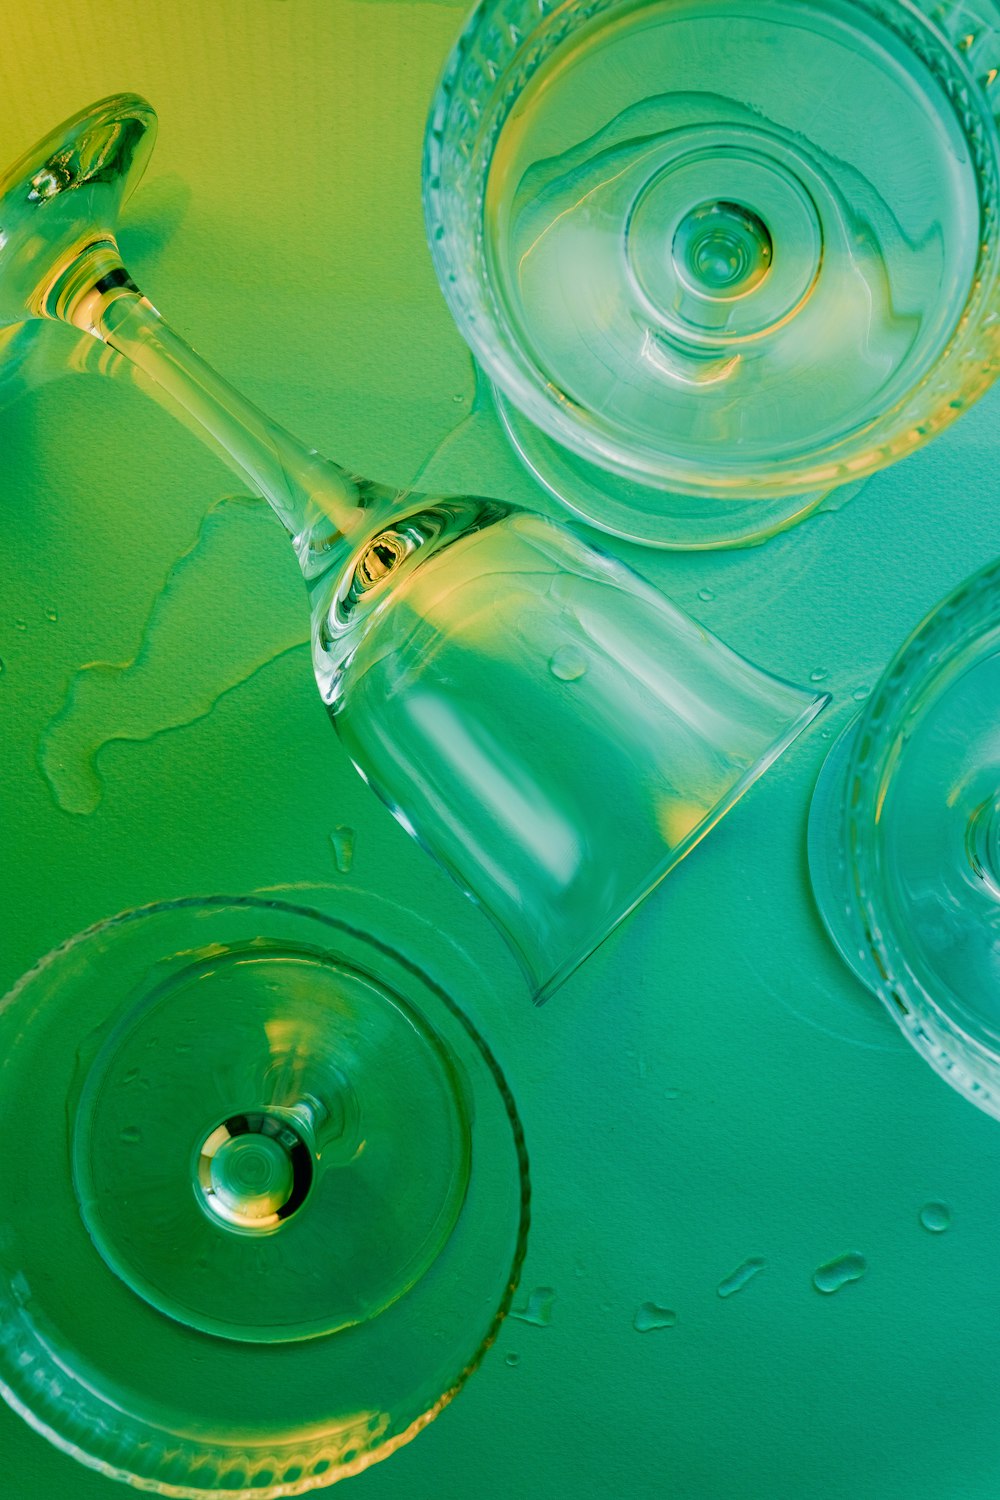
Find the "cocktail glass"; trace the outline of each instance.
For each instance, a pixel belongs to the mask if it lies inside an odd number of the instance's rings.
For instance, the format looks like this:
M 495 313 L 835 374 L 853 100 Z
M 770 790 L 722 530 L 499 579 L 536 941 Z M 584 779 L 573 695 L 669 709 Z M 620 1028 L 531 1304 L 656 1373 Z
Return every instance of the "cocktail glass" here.
M 473 11 L 447 62 L 429 115 L 424 160 L 425 219 L 440 284 L 460 330 L 496 387 L 500 416 L 528 468 L 574 515 L 621 537 L 667 547 L 713 547 L 758 542 L 809 514 L 833 488 L 852 485 L 930 440 L 987 389 L 997 373 L 1000 348 L 1000 149 L 994 115 L 1000 98 L 1000 11 L 995 4 L 898 0 L 486 0 Z
M 994 563 L 962 584 L 933 610 L 897 654 L 863 709 L 831 751 L 816 788 L 810 818 L 810 869 L 819 908 L 835 946 L 860 979 L 879 997 L 915 1047 L 944 1078 L 979 1107 L 1000 1118 L 1000 563 Z
M 523 1133 L 508 1086 L 486 1043 L 435 977 L 367 932 L 370 923 L 427 953 L 418 919 L 366 893 L 337 891 L 337 917 L 276 897 L 208 897 L 152 905 L 97 924 L 44 957 L 0 1003 L 0 1099 L 6 1142 L 0 1161 L 0 1394 L 57 1447 L 106 1475 L 163 1495 L 197 1497 L 223 1492 L 255 1500 L 303 1493 L 358 1472 L 395 1451 L 433 1420 L 475 1370 L 509 1307 L 526 1248 L 530 1193 Z M 462 986 L 485 992 L 470 958 L 460 959 Z

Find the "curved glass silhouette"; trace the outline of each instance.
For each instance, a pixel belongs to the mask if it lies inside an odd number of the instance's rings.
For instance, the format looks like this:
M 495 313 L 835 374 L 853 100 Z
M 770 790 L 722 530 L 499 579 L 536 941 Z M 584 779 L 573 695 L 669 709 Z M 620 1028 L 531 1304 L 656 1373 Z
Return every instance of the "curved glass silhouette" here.
M 929 440 L 986 390 L 998 370 L 1000 146 L 994 120 L 1000 15 L 993 4 L 918 7 L 901 0 L 491 0 L 475 10 L 452 51 L 431 109 L 423 158 L 427 229 L 441 287 L 461 331 L 497 388 L 501 416 L 527 464 L 554 495 L 589 523 L 630 539 L 666 546 L 716 546 L 758 541 L 807 514 L 834 487 L 853 484 Z
M 52 316 L 85 330 L 132 363 L 268 499 L 290 534 L 311 598 L 315 676 L 333 722 L 358 770 L 399 819 L 492 917 L 514 949 L 538 998 L 549 995 L 811 720 L 827 699 L 777 680 L 742 660 L 622 564 L 594 550 L 566 529 L 497 500 L 402 493 L 352 475 L 302 445 L 238 395 L 167 326 L 122 267 L 113 233 L 119 206 L 149 152 L 154 116 L 145 100 L 121 94 L 78 114 L 22 158 L 0 183 L 0 321 Z

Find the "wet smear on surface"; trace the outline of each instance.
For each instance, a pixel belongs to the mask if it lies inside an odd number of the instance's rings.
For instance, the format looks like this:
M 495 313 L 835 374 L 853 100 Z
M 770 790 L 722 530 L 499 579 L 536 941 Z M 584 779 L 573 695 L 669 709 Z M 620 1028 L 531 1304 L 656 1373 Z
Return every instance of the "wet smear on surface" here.
M 941 1234 L 948 1230 L 951 1224 L 951 1212 L 947 1205 L 938 1201 L 933 1201 L 925 1204 L 921 1209 L 919 1215 L 919 1222 L 924 1229 L 933 1234 Z
M 556 1297 L 556 1291 L 550 1287 L 538 1287 L 530 1293 L 524 1305 L 511 1311 L 511 1316 L 523 1322 L 539 1327 L 548 1327 L 551 1322 L 553 1305 Z
M 143 742 L 207 716 L 222 697 L 257 674 L 266 665 L 309 641 L 307 599 L 294 586 L 277 588 L 265 601 L 254 595 L 253 581 L 263 576 L 284 537 L 265 502 L 238 495 L 215 502 L 204 517 L 194 545 L 173 564 L 151 607 L 135 656 L 122 663 L 99 661 L 83 666 L 71 677 L 64 702 L 40 735 L 37 762 L 59 808 L 74 814 L 93 814 L 104 794 L 97 760 L 105 746 L 115 741 Z
M 675 1326 L 678 1320 L 677 1313 L 673 1310 L 659 1305 L 654 1302 L 645 1302 L 637 1310 L 633 1319 L 633 1326 L 637 1332 L 642 1333 L 661 1330 Z
M 766 1263 L 762 1258 L 754 1257 L 746 1260 L 735 1270 L 718 1284 L 717 1292 L 719 1297 L 725 1299 L 743 1290 L 764 1268 Z
M 813 1284 L 818 1291 L 826 1295 L 834 1294 L 850 1283 L 861 1279 L 868 1270 L 866 1259 L 859 1252 L 850 1252 L 825 1263 L 816 1270 L 813 1277 Z

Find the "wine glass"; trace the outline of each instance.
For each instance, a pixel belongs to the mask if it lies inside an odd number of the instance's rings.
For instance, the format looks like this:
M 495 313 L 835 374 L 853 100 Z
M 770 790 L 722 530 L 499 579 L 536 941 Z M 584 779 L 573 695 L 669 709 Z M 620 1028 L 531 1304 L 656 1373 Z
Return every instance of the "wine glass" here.
M 888 0 L 488 0 L 476 8 L 453 48 L 430 111 L 424 154 L 425 219 L 440 285 L 461 331 L 496 387 L 500 415 L 523 460 L 547 489 L 586 522 L 628 539 L 668 547 L 713 547 L 759 541 L 807 515 L 835 487 L 852 485 L 928 441 L 985 391 L 997 374 L 1000 331 L 1000 149 L 994 116 L 1000 94 L 1000 12 L 995 5 Z
M 106 1475 L 161 1494 L 196 1497 L 223 1491 L 252 1499 L 299 1494 L 356 1473 L 406 1443 L 443 1409 L 478 1365 L 509 1307 L 525 1252 L 530 1193 L 523 1134 L 511 1093 L 485 1041 L 436 980 L 355 924 L 354 911 L 396 933 L 413 918 L 368 895 L 338 891 L 338 917 L 272 896 L 190 898 L 149 906 L 94 925 L 42 959 L 0 1003 L 0 1103 L 6 1146 L 0 1158 L 0 1390 L 9 1404 L 58 1447 Z M 484 988 L 470 959 L 461 959 L 463 981 Z
M 856 975 L 881 999 L 915 1047 L 953 1086 L 984 1110 L 1000 1119 L 1000 562 L 995 562 L 963 583 L 932 611 L 897 654 L 857 719 L 847 729 L 825 762 L 811 808 L 809 854 L 813 888 L 831 938 Z
M 736 800 L 825 704 L 826 696 L 796 688 L 748 664 L 620 563 L 594 550 L 565 528 L 497 500 L 402 493 L 347 473 L 303 446 L 238 395 L 166 325 L 121 264 L 114 234 L 120 203 L 140 174 L 151 146 L 155 116 L 144 99 L 119 94 L 81 112 L 32 149 L 0 181 L 0 325 L 33 317 L 62 319 L 119 353 L 268 499 L 290 534 L 311 598 L 314 667 L 322 698 L 355 766 L 399 820 L 491 916 L 514 950 L 538 999 L 548 996 Z

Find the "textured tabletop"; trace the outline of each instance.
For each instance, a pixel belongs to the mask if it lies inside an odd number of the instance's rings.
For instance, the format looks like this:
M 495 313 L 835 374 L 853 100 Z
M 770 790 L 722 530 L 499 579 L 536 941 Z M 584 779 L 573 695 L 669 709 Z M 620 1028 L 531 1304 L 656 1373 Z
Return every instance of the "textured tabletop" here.
M 108 913 L 174 895 L 297 885 L 334 911 L 339 881 L 413 904 L 479 957 L 483 990 L 457 995 L 495 1046 L 524 1115 L 535 1187 L 532 1238 L 515 1315 L 460 1398 L 415 1443 L 350 1483 L 367 1500 L 605 1500 L 995 1500 L 1000 1488 L 1000 1130 L 932 1074 L 830 950 L 810 897 L 804 845 L 809 794 L 824 755 L 905 635 L 944 592 L 999 551 L 1000 393 L 987 398 L 938 442 L 778 539 L 746 552 L 697 557 L 616 549 L 734 647 L 775 672 L 830 691 L 832 706 L 548 1007 L 536 1012 L 497 934 L 405 835 L 349 767 L 311 685 L 305 614 L 294 559 L 265 506 L 128 380 L 81 374 L 78 342 L 56 328 L 19 375 L 0 380 L 4 531 L 0 586 L 0 992 L 55 943 Z M 472 362 L 440 298 L 423 238 L 419 163 L 425 111 L 462 7 L 384 0 L 14 0 L 1 23 L 0 144 L 13 157 L 63 116 L 118 88 L 145 93 L 160 114 L 159 140 L 146 178 L 127 208 L 121 243 L 138 282 L 195 346 L 275 417 L 354 470 L 404 486 L 493 493 L 546 508 L 476 395 Z M 58 1453 L 0 1408 L 4 1500 L 110 1500 L 124 1491 Z M 863 1257 L 866 1273 L 823 1296 L 813 1273 L 845 1254 Z M 944 1233 L 920 1223 L 928 1202 L 948 1206 Z M 352 868 L 335 838 L 354 829 Z

